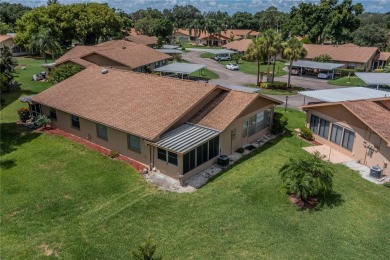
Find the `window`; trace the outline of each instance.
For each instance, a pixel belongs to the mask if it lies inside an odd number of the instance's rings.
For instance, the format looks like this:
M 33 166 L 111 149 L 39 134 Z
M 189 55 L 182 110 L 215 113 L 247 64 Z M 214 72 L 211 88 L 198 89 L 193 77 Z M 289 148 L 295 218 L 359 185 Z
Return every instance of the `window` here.
M 256 116 L 256 123 L 255 132 L 258 132 L 263 129 L 264 119 L 264 111 L 257 113 Z
M 52 108 L 50 108 L 49 111 L 51 120 L 53 121 L 57 121 L 57 117 L 56 110 Z
M 311 115 L 310 122 L 310 129 L 313 133 L 318 134 L 318 127 L 319 121 L 319 117 L 315 116 L 316 115 Z
M 248 122 L 247 121 L 243 123 L 243 126 L 242 137 L 246 137 L 248 134 Z
M 255 114 L 254 116 L 250 117 L 249 120 L 249 136 L 253 136 L 251 135 L 255 134 L 256 117 L 256 116 Z
M 128 149 L 137 151 L 138 152 L 142 151 L 141 150 L 141 139 L 137 136 L 132 135 L 128 134 L 127 137 L 128 145 Z
M 329 133 L 329 128 L 330 124 L 329 121 L 322 119 L 320 119 L 320 121 L 319 136 L 320 136 L 326 139 L 328 139 Z
M 256 133 L 266 128 L 270 125 L 270 118 L 271 110 L 269 109 L 262 111 L 253 116 L 249 118 L 248 128 L 250 129 L 245 131 L 248 136 L 251 136 Z M 243 132 L 243 136 L 244 138 L 244 134 Z M 244 125 L 243 128 L 244 130 Z
M 168 163 L 172 164 L 177 166 L 178 165 L 178 161 L 177 154 L 173 153 L 168 151 Z
M 107 127 L 103 125 L 99 124 L 96 124 L 96 127 L 97 137 L 101 139 L 108 140 Z
M 347 149 L 351 151 L 352 151 L 355 135 L 356 134 L 352 131 L 347 129 L 344 130 L 342 146 Z
M 343 128 L 337 125 L 333 124 L 332 127 L 332 129 L 330 141 L 332 141 L 334 143 L 339 144 L 341 143 L 341 139 L 343 130 Z
M 271 113 L 271 109 L 266 109 L 264 115 L 265 125 L 264 125 L 265 127 L 263 128 L 268 127 L 270 126 L 270 119 Z
M 80 124 L 79 117 L 77 116 L 71 115 L 71 124 L 72 128 L 80 129 Z
M 30 106 L 31 110 L 31 114 L 33 118 L 37 117 L 37 116 L 42 114 L 41 109 L 41 105 L 39 104 L 34 104 Z
M 216 137 L 201 145 L 187 153 L 183 155 L 183 174 L 184 174 L 195 168 L 212 159 L 219 154 L 219 136 Z
M 158 159 L 166 162 L 167 160 L 167 155 L 166 150 L 159 148 L 158 149 Z

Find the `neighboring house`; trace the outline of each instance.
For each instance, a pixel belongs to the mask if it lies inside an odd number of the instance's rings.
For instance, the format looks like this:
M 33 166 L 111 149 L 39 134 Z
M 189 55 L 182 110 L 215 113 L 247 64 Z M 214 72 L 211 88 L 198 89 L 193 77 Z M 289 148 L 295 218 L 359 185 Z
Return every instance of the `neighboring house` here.
M 92 66 L 32 97 L 29 103 L 32 116 L 43 114 L 51 117 L 53 126 L 60 129 L 127 156 L 147 166 L 154 167 L 163 173 L 175 178 L 180 174 L 187 178 L 211 166 L 219 154 L 230 154 L 239 148 L 261 137 L 270 131 L 275 106 L 282 102 L 261 94 L 237 91 L 209 84 L 114 69 L 109 69 L 103 73 L 102 67 Z
M 157 39 L 156 37 L 152 37 L 144 35 L 130 35 L 125 37 L 125 40 L 138 44 L 140 44 L 153 48 L 155 47 L 157 43 Z
M 123 40 L 114 40 L 95 45 L 96 46 L 76 46 L 55 61 L 54 67 L 66 63 L 72 63 L 77 64 L 85 68 L 95 65 L 126 70 L 131 70 L 141 72 L 147 72 L 147 67 L 152 71 L 156 68 L 167 64 L 170 56 L 141 44 L 137 44 Z
M 253 41 L 252 39 L 243 39 L 241 40 L 233 41 L 226 44 L 222 46 L 222 47 L 227 49 L 236 51 L 242 54 L 246 54 L 245 53 L 249 46 Z
M 11 33 L 10 34 L 4 35 L 0 35 L 0 54 L 4 48 L 5 47 L 9 47 L 13 56 L 17 56 L 31 54 L 31 53 L 24 48 L 19 46 L 15 45 L 13 38 L 14 38 L 15 34 Z
M 327 54 L 331 56 L 333 62 L 345 64 L 345 68 L 352 69 L 363 69 L 366 71 L 372 70 L 379 67 L 377 65 L 383 65 L 383 62 L 378 64 L 379 59 L 385 58 L 380 55 L 380 50 L 375 47 L 361 47 L 353 44 L 335 45 L 325 45 L 307 44 L 302 45 L 307 51 L 307 55 L 304 60 L 312 60 L 316 57 L 322 54 Z
M 306 124 L 313 132 L 316 140 L 338 151 L 367 166 L 379 166 L 384 169 L 385 174 L 390 175 L 390 97 L 373 99 L 316 104 L 301 107 L 307 112 Z
M 260 33 L 252 30 L 246 29 L 229 29 L 225 31 L 222 31 L 220 35 L 216 34 L 210 34 L 204 31 L 195 30 L 177 29 L 171 37 L 171 40 L 174 40 L 178 38 L 182 41 L 191 41 L 195 42 L 199 44 L 208 45 L 217 45 L 219 44 L 223 45 L 231 41 L 231 37 L 235 40 L 239 40 L 241 39 L 259 37 Z

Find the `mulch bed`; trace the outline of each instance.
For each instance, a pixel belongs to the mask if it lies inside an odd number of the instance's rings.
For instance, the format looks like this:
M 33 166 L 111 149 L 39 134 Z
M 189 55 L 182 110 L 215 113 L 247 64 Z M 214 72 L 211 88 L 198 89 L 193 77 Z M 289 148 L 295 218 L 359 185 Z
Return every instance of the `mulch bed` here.
M 48 127 L 45 129 L 42 127 L 33 131 L 33 132 L 46 133 L 51 135 L 55 135 L 60 136 L 67 138 L 67 139 L 80 144 L 90 149 L 98 152 L 106 156 L 110 153 L 111 150 L 96 144 L 89 141 L 56 128 Z M 126 156 L 120 154 L 119 156 L 114 159 L 116 159 L 120 160 L 131 166 L 135 169 L 140 173 L 143 173 L 143 169 L 149 167 L 141 163 Z
M 315 208 L 318 203 L 318 200 L 315 198 L 309 198 L 307 202 L 305 204 L 301 199 L 297 198 L 294 194 L 290 194 L 292 195 L 289 195 L 289 199 L 291 203 L 295 205 L 301 209 L 311 209 Z

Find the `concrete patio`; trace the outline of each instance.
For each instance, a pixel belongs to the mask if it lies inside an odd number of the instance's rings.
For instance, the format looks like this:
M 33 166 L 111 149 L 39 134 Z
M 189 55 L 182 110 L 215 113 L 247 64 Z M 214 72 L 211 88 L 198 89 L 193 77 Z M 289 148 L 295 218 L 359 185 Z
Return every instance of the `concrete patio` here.
M 338 151 L 326 145 L 319 145 L 315 146 L 305 147 L 303 149 L 308 152 L 312 154 L 316 153 L 314 152 L 319 152 L 320 154 L 324 156 L 324 160 L 337 164 L 340 163 L 348 162 L 353 160 L 354 159 L 350 157 L 345 155 Z

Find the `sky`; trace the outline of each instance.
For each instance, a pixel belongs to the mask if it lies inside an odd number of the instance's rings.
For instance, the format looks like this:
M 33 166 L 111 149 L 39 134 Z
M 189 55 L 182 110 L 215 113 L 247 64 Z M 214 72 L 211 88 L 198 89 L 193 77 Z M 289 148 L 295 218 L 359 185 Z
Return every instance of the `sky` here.
M 170 9 L 175 5 L 183 5 L 190 4 L 196 7 L 202 11 L 225 11 L 232 14 L 238 11 L 245 11 L 253 13 L 266 9 L 270 6 L 274 6 L 284 12 L 289 12 L 291 7 L 299 4 L 303 0 L 59 0 L 59 2 L 63 4 L 81 2 L 107 2 L 110 6 L 118 9 L 122 9 L 126 12 L 130 13 L 140 9 L 144 9 L 149 7 L 161 10 L 166 8 Z M 362 3 L 366 12 L 378 12 L 383 13 L 390 12 L 390 0 L 353 0 L 354 3 Z M 47 0 L 4 0 L 4 2 L 19 3 L 33 7 L 47 4 Z M 304 2 L 320 2 L 318 1 L 304 0 Z

